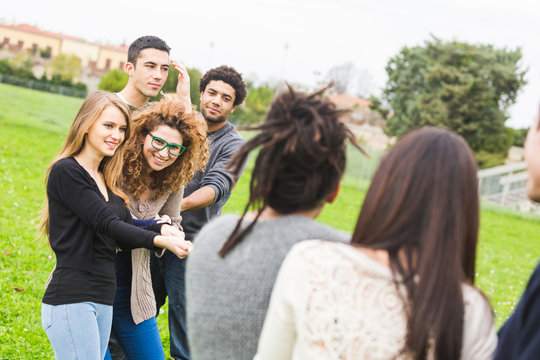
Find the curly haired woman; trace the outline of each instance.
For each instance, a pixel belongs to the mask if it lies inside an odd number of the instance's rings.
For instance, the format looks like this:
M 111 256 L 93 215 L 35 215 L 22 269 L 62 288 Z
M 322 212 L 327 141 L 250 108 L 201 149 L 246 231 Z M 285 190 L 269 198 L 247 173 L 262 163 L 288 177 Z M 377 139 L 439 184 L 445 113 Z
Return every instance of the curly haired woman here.
M 208 158 L 208 148 L 206 138 L 206 122 L 196 113 L 186 110 L 174 96 L 167 96 L 160 101 L 153 103 L 134 115 L 133 135 L 126 144 L 126 150 L 124 158 L 122 187 L 130 199 L 130 210 L 140 226 L 144 226 L 158 218 L 170 220 L 174 226 L 180 229 L 180 208 L 184 187 L 197 171 L 204 168 Z M 150 251 L 142 249 L 127 251 L 120 251 L 117 255 L 117 290 L 114 305 L 112 333 L 129 359 L 164 359 L 164 353 L 155 317 L 156 309 L 150 273 Z

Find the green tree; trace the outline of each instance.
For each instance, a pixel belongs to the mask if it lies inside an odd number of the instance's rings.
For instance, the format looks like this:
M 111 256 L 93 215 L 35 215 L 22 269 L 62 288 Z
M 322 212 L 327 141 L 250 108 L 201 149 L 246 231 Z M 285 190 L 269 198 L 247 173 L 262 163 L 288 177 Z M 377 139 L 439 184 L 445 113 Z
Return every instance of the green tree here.
M 265 85 L 258 87 L 254 87 L 252 83 L 248 81 L 247 86 L 247 95 L 243 105 L 239 106 L 232 116 L 240 124 L 253 124 L 262 122 L 267 112 L 274 97 L 275 91 L 267 85 Z
M 390 111 L 382 102 L 379 98 L 374 95 L 369 96 L 369 100 L 371 103 L 369 107 L 372 111 L 374 111 L 378 113 L 382 116 L 382 118 L 386 120 Z
M 200 104 L 199 82 L 202 75 L 198 69 L 192 68 L 187 68 L 188 74 L 190 78 L 190 96 L 192 104 L 198 108 Z M 168 76 L 166 81 L 162 89 L 163 92 L 168 93 L 175 93 L 178 81 L 178 77 L 179 73 L 172 65 L 169 70 Z M 159 98 L 159 96 L 155 98 Z
M 47 49 L 41 49 L 39 50 L 41 58 L 49 59 L 51 56 L 51 51 L 52 51 L 50 47 L 45 48 Z
M 79 77 L 82 67 L 80 58 L 74 55 L 60 54 L 52 60 L 47 67 L 47 71 L 51 78 L 58 78 L 64 83 L 68 82 L 71 84 L 74 79 Z
M 444 42 L 434 37 L 430 41 L 426 41 L 424 46 L 405 47 L 394 57 L 390 59 L 386 67 L 388 81 L 384 90 L 384 95 L 395 114 L 387 120 L 387 132 L 391 135 L 400 136 L 411 129 L 428 125 L 451 129 L 464 137 L 475 152 L 483 151 L 494 154 L 506 155 L 512 140 L 504 125 L 508 117 L 507 108 L 514 103 L 519 90 L 525 83 L 524 76 L 526 71 L 520 70 L 521 52 L 519 48 L 515 50 L 497 49 L 490 45 L 473 45 L 456 41 Z
M 13 70 L 11 74 L 18 78 L 29 79 L 35 79 L 32 69 L 34 65 L 34 63 L 30 57 L 25 52 L 20 52 L 13 58 L 12 58 L 10 62 L 12 70 Z
M 127 83 L 129 77 L 127 73 L 118 69 L 114 69 L 107 72 L 100 80 L 98 87 L 100 90 L 104 90 L 110 92 L 119 92 L 124 88 Z
M 0 73 L 9 75 L 12 74 L 14 70 L 8 59 L 0 59 Z
M 512 135 L 513 140 L 512 141 L 512 145 L 515 146 L 520 147 L 524 147 L 525 140 L 528 132 L 527 128 L 518 129 L 508 128 L 508 130 Z

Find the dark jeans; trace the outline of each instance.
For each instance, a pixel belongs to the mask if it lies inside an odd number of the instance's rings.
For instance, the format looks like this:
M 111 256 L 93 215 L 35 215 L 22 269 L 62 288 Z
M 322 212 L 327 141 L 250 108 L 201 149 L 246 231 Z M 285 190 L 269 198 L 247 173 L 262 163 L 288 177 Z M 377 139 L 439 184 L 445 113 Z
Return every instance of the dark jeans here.
M 134 360 L 164 360 L 165 356 L 155 317 L 146 320 L 136 325 L 133 320 L 130 308 L 130 287 L 117 286 L 117 288 L 113 310 L 113 321 L 111 335 L 113 336 L 124 351 L 127 359 Z M 112 359 L 108 353 L 104 360 Z M 113 358 L 117 358 L 115 354 L 111 354 Z
M 162 257 L 158 259 L 152 252 L 151 257 L 151 267 L 152 279 L 158 313 L 160 308 L 164 305 L 167 295 L 169 299 L 169 312 L 168 317 L 170 341 L 170 353 L 173 358 L 177 360 L 189 360 L 190 358 L 187 335 L 185 303 L 185 259 L 180 259 L 169 251 L 165 251 Z

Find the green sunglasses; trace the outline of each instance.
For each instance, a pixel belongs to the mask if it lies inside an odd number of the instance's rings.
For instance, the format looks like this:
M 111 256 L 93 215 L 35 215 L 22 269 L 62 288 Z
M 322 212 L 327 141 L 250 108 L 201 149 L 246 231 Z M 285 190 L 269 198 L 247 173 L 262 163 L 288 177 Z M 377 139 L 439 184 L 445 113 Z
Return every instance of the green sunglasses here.
M 170 155 L 175 156 L 179 156 L 185 151 L 186 147 L 182 145 L 169 143 L 165 140 L 161 138 L 155 136 L 150 133 L 149 134 L 152 139 L 151 144 L 155 149 L 160 150 L 164 149 L 164 148 L 168 147 L 168 151 Z

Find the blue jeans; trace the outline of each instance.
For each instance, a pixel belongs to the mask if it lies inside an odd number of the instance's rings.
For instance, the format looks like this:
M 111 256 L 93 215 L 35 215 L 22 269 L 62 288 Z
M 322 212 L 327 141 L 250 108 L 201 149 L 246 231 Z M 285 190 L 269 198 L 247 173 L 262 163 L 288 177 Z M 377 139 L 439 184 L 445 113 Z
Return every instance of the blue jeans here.
M 104 358 L 111 329 L 113 306 L 100 304 L 91 302 L 84 302 L 61 305 L 51 305 L 42 303 L 42 326 L 46 333 L 52 346 L 56 360 L 61 360 L 75 359 L 102 360 Z
M 136 325 L 133 320 L 130 307 L 130 287 L 121 286 L 117 286 L 114 304 L 112 330 L 112 334 L 124 351 L 128 360 L 164 360 L 165 356 L 155 316 Z M 105 360 L 111 359 L 108 353 Z
M 170 351 L 171 357 L 177 360 L 189 360 L 190 358 L 187 334 L 185 307 L 185 281 L 184 277 L 185 271 L 185 259 L 180 259 L 169 251 L 165 251 L 162 257 L 158 259 L 152 252 L 151 257 L 151 267 L 153 287 L 156 298 L 158 313 L 160 308 L 165 303 L 165 299 L 168 295 L 169 301 L 169 312 L 168 317 L 170 341 Z

